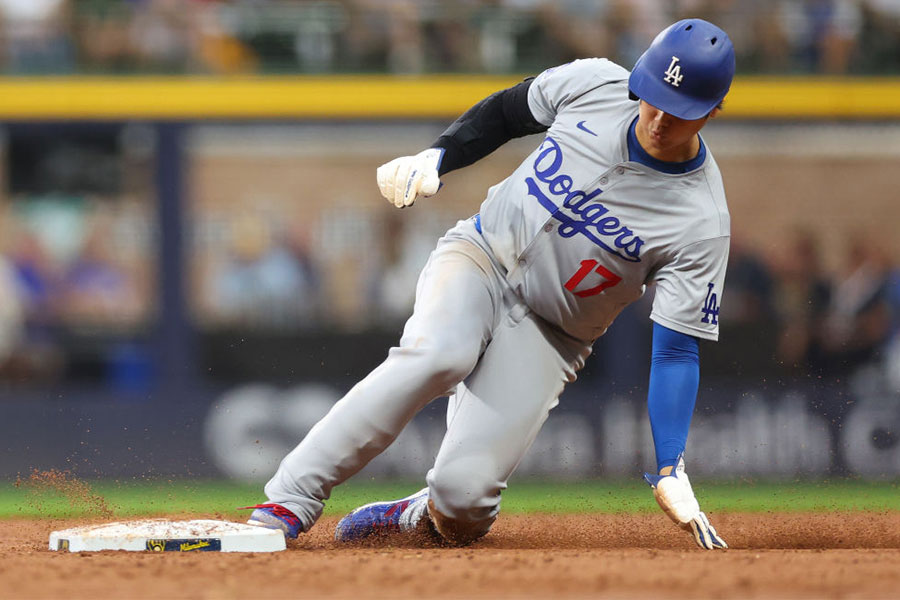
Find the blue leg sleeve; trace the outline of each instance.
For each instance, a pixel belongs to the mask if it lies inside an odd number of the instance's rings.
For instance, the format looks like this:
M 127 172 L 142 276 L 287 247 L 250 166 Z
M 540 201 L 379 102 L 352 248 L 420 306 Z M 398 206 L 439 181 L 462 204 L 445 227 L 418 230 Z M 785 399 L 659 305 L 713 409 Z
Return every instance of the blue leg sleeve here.
M 699 344 L 696 338 L 654 323 L 651 366 L 648 397 L 648 410 L 657 459 L 657 470 L 675 465 L 678 457 L 684 450 L 686 443 L 699 385 Z

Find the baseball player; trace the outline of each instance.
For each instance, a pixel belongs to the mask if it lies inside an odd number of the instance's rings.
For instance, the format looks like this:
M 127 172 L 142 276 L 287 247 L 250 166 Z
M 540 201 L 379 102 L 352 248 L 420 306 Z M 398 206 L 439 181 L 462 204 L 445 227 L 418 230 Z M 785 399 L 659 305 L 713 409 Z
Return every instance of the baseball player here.
M 699 507 L 684 468 L 683 455 L 699 382 L 698 339 L 717 340 L 718 316 L 729 246 L 730 223 L 720 171 L 698 131 L 720 109 L 735 69 L 734 49 L 725 31 L 706 21 L 688 18 L 663 30 L 630 71 L 604 59 L 583 59 L 551 69 L 480 101 L 451 125 L 428 150 L 388 162 L 376 171 L 381 193 L 399 209 L 438 192 L 441 175 L 473 163 L 514 137 L 544 132 L 544 139 L 510 176 L 489 190 L 478 215 L 460 222 L 440 239 L 418 281 L 414 312 L 385 361 L 347 393 L 284 460 L 264 489 L 269 502 L 254 506 L 249 523 L 281 529 L 292 538 L 314 526 L 331 491 L 385 449 L 420 409 L 437 397 L 450 394 L 446 433 L 423 490 L 401 500 L 373 503 L 354 510 L 339 522 L 334 537 L 343 542 L 385 532 L 427 532 L 450 543 L 465 544 L 486 534 L 497 517 L 502 491 L 568 382 L 573 382 L 596 341 L 625 306 L 643 296 L 647 285 L 657 286 L 650 317 L 654 323 L 648 402 L 658 473 L 644 475 L 664 512 L 707 550 L 727 547 Z

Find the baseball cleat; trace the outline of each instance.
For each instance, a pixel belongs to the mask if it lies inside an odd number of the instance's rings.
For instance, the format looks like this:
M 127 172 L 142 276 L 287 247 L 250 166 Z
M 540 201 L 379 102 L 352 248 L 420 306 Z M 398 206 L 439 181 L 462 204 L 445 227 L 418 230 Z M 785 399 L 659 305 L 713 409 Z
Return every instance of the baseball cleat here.
M 272 529 L 282 530 L 286 538 L 297 538 L 302 528 L 300 520 L 296 515 L 289 510 L 278 504 L 269 503 L 245 507 L 242 507 L 238 510 L 249 509 L 254 509 L 247 522 L 248 524 Z
M 400 533 L 416 531 L 419 524 L 427 512 L 428 494 L 428 488 L 424 488 L 412 495 L 399 500 L 371 503 L 355 509 L 340 520 L 336 527 L 335 534 L 335 540 L 341 542 L 348 542 L 360 540 L 373 535 L 379 535 Z

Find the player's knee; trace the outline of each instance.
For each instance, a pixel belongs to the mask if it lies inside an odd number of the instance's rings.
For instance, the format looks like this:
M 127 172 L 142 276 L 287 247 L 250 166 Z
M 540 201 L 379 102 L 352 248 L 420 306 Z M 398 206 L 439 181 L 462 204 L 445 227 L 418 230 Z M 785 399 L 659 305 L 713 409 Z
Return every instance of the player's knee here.
M 432 518 L 438 531 L 442 536 L 455 543 L 468 543 L 487 533 L 499 512 L 500 486 L 496 480 L 480 474 L 476 466 L 460 461 L 453 465 L 448 465 L 441 469 L 435 468 L 428 478 L 432 504 L 431 508 Z
M 447 480 L 436 479 L 431 485 L 432 497 L 445 515 L 455 519 L 474 521 L 485 519 L 492 513 L 499 502 L 499 493 L 496 484 L 492 486 L 485 482 L 480 485 L 470 480 L 463 482 L 458 486 L 451 486 Z
M 496 516 L 480 521 L 470 521 L 449 517 L 436 508 L 434 501 L 430 499 L 428 505 L 428 512 L 431 523 L 442 539 L 451 544 L 460 546 L 469 544 L 487 534 Z
M 451 340 L 432 343 L 422 352 L 422 358 L 425 364 L 424 368 L 435 382 L 444 389 L 454 386 L 465 378 L 473 370 L 478 358 L 477 349 L 471 348 L 469 344 Z

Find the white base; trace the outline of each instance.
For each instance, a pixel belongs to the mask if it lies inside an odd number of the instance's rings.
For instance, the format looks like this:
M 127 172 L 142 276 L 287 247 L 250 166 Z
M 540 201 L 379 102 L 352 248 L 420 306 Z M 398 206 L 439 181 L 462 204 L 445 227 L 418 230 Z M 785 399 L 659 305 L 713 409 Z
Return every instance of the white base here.
M 52 532 L 49 539 L 49 550 L 67 550 L 72 552 L 112 550 L 141 551 L 176 551 L 271 552 L 285 550 L 286 546 L 282 531 L 233 522 L 210 520 L 172 521 L 161 519 L 145 519 L 141 520 L 86 526 Z

